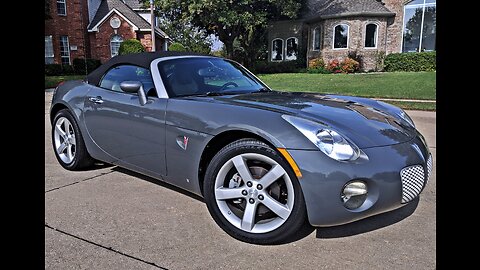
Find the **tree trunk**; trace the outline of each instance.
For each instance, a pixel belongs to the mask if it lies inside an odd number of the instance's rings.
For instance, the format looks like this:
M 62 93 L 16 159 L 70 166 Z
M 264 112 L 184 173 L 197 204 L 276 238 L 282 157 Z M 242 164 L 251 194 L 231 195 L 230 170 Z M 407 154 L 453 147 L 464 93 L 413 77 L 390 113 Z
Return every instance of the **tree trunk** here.
M 233 40 L 229 39 L 228 39 L 221 42 L 224 42 L 226 51 L 227 58 L 232 59 L 233 59 L 233 55 L 234 49 L 233 44 Z
M 227 58 L 232 59 L 233 59 L 234 49 L 233 43 L 237 35 L 230 33 L 232 31 L 227 31 L 221 28 L 221 26 L 218 28 L 222 29 L 218 31 L 218 36 L 219 40 L 223 42 L 225 46 L 226 54 Z

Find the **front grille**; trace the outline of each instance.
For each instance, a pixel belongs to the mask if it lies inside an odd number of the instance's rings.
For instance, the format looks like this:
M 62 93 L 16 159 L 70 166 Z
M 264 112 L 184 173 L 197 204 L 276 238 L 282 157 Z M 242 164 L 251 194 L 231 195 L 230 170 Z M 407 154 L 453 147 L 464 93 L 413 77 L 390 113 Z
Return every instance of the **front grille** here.
M 419 165 L 410 166 L 402 169 L 400 173 L 402 182 L 402 203 L 406 203 L 409 202 L 419 195 L 423 187 L 425 179 L 425 174 L 423 166 Z
M 431 153 L 427 161 L 427 170 L 428 172 L 427 179 L 430 179 L 431 174 L 433 166 L 433 161 Z

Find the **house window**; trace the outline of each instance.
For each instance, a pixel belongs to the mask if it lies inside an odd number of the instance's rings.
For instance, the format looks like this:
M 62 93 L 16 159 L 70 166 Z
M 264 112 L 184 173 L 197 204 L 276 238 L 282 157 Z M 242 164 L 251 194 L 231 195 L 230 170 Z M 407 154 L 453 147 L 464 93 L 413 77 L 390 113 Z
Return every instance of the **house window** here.
M 282 61 L 283 59 L 283 40 L 281 39 L 275 39 L 272 41 L 271 60 L 274 61 Z
M 57 14 L 62 16 L 66 16 L 66 0 L 57 0 Z
M 318 27 L 314 29 L 313 32 L 312 37 L 313 35 L 313 50 L 320 50 L 320 27 Z
M 49 36 L 45 36 L 45 64 L 53 64 L 54 62 L 54 53 L 53 46 L 52 37 L 51 35 Z
M 69 41 L 68 36 L 60 36 L 60 52 L 62 65 L 70 65 L 70 56 Z
M 365 38 L 365 47 L 368 48 L 376 48 L 377 46 L 377 32 L 378 26 L 375 24 L 371 23 L 366 25 Z
M 298 49 L 298 39 L 294 37 L 293 37 L 286 39 L 286 50 L 285 59 L 286 61 L 295 60 L 297 59 Z
M 436 0 L 416 0 L 411 2 L 404 7 L 404 18 L 403 29 L 402 52 L 410 52 L 431 51 L 436 50 Z
M 122 42 L 123 42 L 123 38 L 122 37 L 118 35 L 114 35 L 111 39 L 110 43 L 111 51 L 111 57 L 117 56 L 119 51 L 119 48 Z
M 349 26 L 345 24 L 341 24 L 334 27 L 334 37 L 333 48 L 336 49 L 341 49 L 348 48 L 349 28 Z

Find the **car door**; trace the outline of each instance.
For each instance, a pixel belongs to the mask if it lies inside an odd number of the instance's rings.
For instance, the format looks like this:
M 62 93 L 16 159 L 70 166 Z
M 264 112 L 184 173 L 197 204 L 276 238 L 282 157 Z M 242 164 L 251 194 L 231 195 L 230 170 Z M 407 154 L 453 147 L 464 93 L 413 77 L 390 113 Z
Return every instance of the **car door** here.
M 140 170 L 147 173 L 151 172 L 162 176 L 166 174 L 165 151 L 165 114 L 167 99 L 156 97 L 153 81 L 149 70 L 144 68 L 130 65 L 118 65 L 106 72 L 98 86 L 91 87 L 84 102 L 84 120 L 90 137 L 103 151 L 114 158 L 118 164 L 136 170 Z M 124 81 L 140 81 L 147 92 L 149 101 L 144 106 L 140 105 L 138 95 L 121 91 L 120 84 Z

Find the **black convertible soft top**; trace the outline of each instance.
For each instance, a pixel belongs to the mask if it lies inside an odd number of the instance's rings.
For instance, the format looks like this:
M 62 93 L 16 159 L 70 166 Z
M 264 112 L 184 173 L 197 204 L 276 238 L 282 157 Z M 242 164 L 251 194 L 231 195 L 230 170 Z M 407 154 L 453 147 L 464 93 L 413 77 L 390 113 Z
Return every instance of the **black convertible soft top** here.
M 158 52 L 144 52 L 140 53 L 123 55 L 115 56 L 87 75 L 86 80 L 87 78 L 88 83 L 93 85 L 97 85 L 106 71 L 107 71 L 114 66 L 121 64 L 129 64 L 138 66 L 143 67 L 148 69 L 152 61 L 159 58 L 175 56 L 212 56 L 198 53 L 167 51 L 160 51 Z

